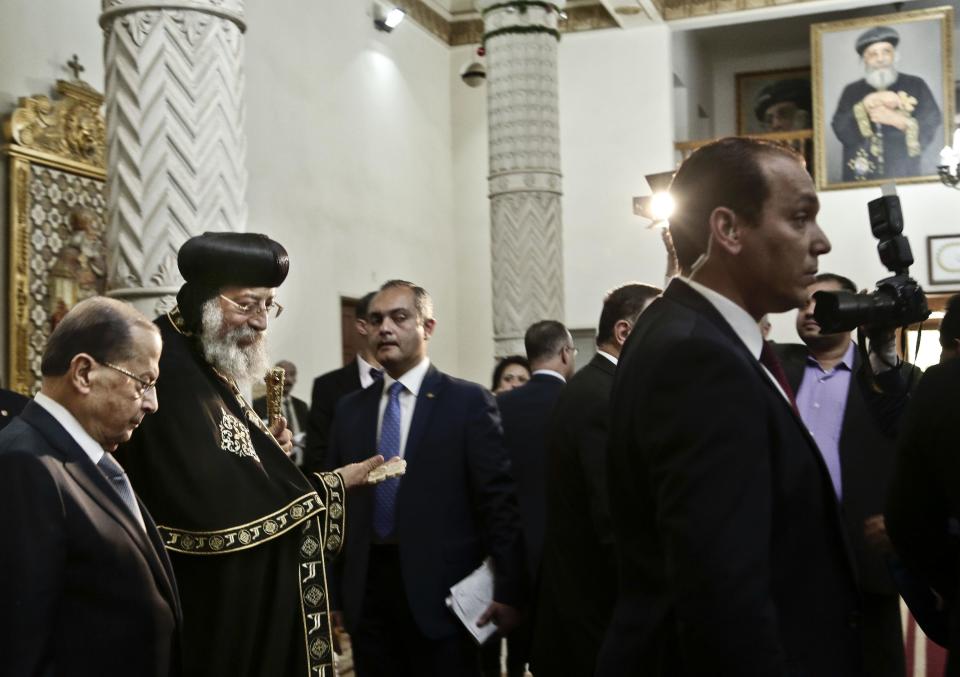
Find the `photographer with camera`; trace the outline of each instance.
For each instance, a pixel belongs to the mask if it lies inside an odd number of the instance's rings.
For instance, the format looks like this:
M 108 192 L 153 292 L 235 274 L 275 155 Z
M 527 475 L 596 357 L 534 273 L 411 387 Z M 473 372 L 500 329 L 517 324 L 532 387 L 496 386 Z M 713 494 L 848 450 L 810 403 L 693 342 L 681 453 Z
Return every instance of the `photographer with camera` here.
M 907 401 L 912 366 L 898 361 L 893 329 L 871 329 L 869 358 L 859 349 L 850 330 L 834 333 L 823 332 L 815 316 L 817 292 L 857 294 L 855 283 L 843 276 L 823 272 L 808 289 L 809 301 L 797 314 L 796 329 L 803 344 L 775 345 L 788 381 L 796 394 L 798 411 L 816 441 L 830 475 L 837 498 L 842 505 L 845 525 L 855 557 L 862 600 L 862 644 L 865 673 L 873 677 L 901 676 L 906 672 L 898 595 L 886 565 L 881 544 L 886 540 L 882 511 L 893 468 L 897 424 Z

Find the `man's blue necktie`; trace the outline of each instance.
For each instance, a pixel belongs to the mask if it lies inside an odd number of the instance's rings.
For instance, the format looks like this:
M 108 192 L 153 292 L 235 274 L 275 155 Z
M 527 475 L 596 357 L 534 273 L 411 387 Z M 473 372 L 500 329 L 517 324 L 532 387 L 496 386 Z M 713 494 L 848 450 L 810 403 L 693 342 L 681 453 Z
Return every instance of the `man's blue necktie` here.
M 405 387 L 398 380 L 389 387 L 387 404 L 385 408 L 380 431 L 379 453 L 388 461 L 400 455 L 401 427 L 400 395 Z M 393 534 L 395 523 L 395 505 L 400 478 L 392 478 L 384 481 L 374 487 L 374 511 L 373 524 L 376 535 L 383 541 Z

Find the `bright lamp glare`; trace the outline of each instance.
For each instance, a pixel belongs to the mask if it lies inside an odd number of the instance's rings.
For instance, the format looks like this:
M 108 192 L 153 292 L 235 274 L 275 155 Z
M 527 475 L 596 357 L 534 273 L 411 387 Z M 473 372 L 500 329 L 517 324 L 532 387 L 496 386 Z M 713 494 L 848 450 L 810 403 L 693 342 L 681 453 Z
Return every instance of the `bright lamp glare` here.
M 650 213 L 653 218 L 658 221 L 669 219 L 673 213 L 675 208 L 675 202 L 671 195 L 667 192 L 657 192 L 652 197 L 650 201 Z
M 405 16 L 405 12 L 401 9 L 395 7 L 388 12 L 384 20 L 384 23 L 388 28 L 393 29 L 402 22 Z

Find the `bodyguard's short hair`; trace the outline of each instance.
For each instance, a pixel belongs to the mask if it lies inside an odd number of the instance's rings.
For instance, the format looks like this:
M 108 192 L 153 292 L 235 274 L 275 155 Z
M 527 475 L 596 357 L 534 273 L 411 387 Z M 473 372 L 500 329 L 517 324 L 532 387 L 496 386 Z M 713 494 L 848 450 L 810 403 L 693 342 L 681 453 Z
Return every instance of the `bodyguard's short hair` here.
M 105 362 L 121 362 L 135 355 L 131 329 L 135 325 L 148 330 L 158 331 L 155 325 L 132 306 L 114 299 L 98 296 L 82 301 L 71 309 L 57 325 L 49 337 L 41 360 L 41 374 L 45 377 L 63 376 L 69 370 L 72 359 L 78 354 L 85 353 L 101 364 Z
M 613 338 L 614 327 L 618 321 L 625 320 L 633 323 L 647 304 L 662 293 L 661 289 L 650 285 L 639 283 L 629 283 L 609 291 L 605 297 L 598 325 L 596 344 L 601 345 L 609 341 Z
M 784 157 L 804 165 L 804 158 L 787 146 L 744 137 L 727 137 L 705 145 L 696 150 L 682 163 L 671 184 L 670 193 L 676 204 L 675 212 L 669 220 L 671 233 L 681 271 L 687 274 L 700 256 L 706 252 L 710 234 L 709 217 L 717 207 L 727 207 L 749 223 L 757 224 L 764 205 L 770 196 L 768 181 L 761 162 L 765 157 Z
M 408 289 L 413 293 L 414 299 L 414 305 L 421 323 L 433 319 L 433 305 L 432 300 L 428 292 L 423 288 L 411 282 L 405 280 L 396 279 L 389 280 L 381 285 L 379 291 L 384 291 L 388 289 L 399 288 Z
M 558 321 L 552 320 L 544 320 L 535 323 L 528 328 L 524 337 L 524 342 L 528 360 L 532 363 L 557 353 L 570 342 L 570 335 L 565 325 Z

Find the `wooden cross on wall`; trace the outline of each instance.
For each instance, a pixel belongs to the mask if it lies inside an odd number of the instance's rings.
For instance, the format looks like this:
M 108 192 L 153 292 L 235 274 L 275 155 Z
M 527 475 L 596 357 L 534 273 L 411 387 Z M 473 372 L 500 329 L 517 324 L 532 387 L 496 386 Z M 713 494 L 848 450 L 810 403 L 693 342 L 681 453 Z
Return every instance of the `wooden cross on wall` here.
M 80 75 L 85 69 L 80 63 L 77 55 L 73 54 L 72 60 L 68 61 L 66 65 L 68 69 L 73 72 L 74 80 L 80 80 Z

